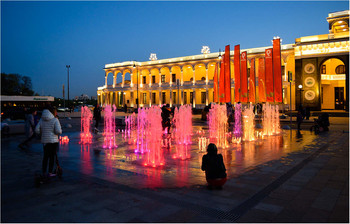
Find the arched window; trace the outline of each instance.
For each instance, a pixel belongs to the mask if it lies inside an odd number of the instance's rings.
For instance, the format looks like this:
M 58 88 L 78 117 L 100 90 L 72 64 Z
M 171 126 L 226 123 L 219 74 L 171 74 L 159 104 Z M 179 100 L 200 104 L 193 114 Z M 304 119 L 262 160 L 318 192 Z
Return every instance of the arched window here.
M 338 65 L 335 70 L 336 74 L 344 74 L 345 72 L 345 65 Z
M 206 78 L 204 77 L 202 77 L 201 80 L 206 80 Z

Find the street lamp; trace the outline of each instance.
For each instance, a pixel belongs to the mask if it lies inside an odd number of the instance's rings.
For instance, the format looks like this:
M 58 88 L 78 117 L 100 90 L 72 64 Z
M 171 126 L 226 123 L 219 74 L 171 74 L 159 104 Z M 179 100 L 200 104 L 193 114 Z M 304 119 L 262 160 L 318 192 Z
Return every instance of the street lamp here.
M 68 109 L 69 107 L 69 73 L 70 65 L 66 65 L 67 71 L 68 87 L 67 85 L 68 93 L 68 99 L 67 103 Z
M 299 85 L 298 86 L 300 93 L 300 103 L 299 108 L 301 108 L 302 102 L 302 91 L 305 91 L 302 89 L 303 87 L 301 84 Z
M 139 96 L 138 91 L 139 84 L 138 77 L 138 72 L 135 62 L 134 63 L 133 68 L 135 69 L 136 68 L 137 82 L 137 94 L 136 98 L 137 108 L 137 112 L 139 108 L 139 103 L 138 94 Z
M 219 54 L 218 58 L 221 62 L 222 57 L 221 54 L 221 49 L 219 49 Z

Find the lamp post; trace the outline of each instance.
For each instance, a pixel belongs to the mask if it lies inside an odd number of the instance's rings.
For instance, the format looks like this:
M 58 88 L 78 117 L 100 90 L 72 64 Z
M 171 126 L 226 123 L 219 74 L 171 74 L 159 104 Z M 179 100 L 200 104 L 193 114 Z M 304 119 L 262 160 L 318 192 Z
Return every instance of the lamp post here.
M 69 107 L 69 73 L 70 65 L 66 65 L 67 70 L 67 74 L 68 86 L 67 85 L 68 93 L 68 99 L 67 103 L 68 109 Z
M 299 109 L 301 107 L 302 103 L 302 91 L 305 91 L 302 89 L 303 87 L 301 84 L 299 85 L 298 86 L 300 93 L 300 100 Z
M 138 70 L 136 65 L 134 61 L 133 69 L 134 68 L 135 69 L 136 68 L 137 83 L 137 94 L 136 98 L 137 108 L 137 112 L 139 108 L 139 103 L 138 94 L 139 96 L 138 91 L 139 86 L 138 75 Z

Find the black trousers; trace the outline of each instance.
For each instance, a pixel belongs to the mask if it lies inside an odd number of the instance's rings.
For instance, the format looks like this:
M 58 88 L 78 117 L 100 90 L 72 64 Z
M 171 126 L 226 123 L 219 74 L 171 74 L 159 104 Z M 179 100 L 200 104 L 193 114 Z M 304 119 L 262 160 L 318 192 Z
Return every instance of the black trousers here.
M 97 129 L 99 125 L 100 121 L 100 119 L 95 119 L 95 128 Z
M 32 140 L 32 139 L 36 137 L 35 133 L 33 133 L 30 137 L 23 141 L 21 144 L 26 144 Z
M 47 143 L 45 144 L 44 145 L 44 153 L 42 165 L 42 169 L 43 173 L 46 173 L 47 169 L 48 161 L 49 163 L 49 168 L 48 172 L 51 173 L 53 172 L 54 162 L 55 162 L 55 158 L 59 145 L 59 143 Z

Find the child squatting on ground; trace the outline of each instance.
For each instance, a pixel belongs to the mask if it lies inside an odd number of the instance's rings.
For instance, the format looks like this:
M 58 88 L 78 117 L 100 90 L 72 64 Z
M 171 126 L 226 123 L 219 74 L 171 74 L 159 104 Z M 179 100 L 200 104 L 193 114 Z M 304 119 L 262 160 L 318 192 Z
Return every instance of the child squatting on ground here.
M 222 190 L 222 186 L 226 183 L 227 179 L 226 169 L 224 164 L 222 155 L 221 154 L 217 154 L 217 148 L 215 144 L 211 143 L 210 143 L 207 148 L 207 154 L 203 155 L 202 160 L 202 164 L 201 168 L 204 172 L 205 170 L 206 178 L 206 179 L 208 183 L 208 187 L 209 189 L 213 189 L 215 187 Z
M 48 169 L 49 176 L 53 176 L 56 174 L 53 174 L 54 161 L 59 145 L 59 140 L 58 136 L 63 133 L 61 127 L 59 120 L 56 118 L 57 112 L 54 108 L 49 108 L 43 110 L 42 116 L 40 120 L 35 129 L 36 134 L 41 135 L 41 143 L 43 144 L 44 152 L 43 160 L 42 165 L 42 169 L 43 175 L 46 175 L 48 160 L 49 162 L 49 171 Z

